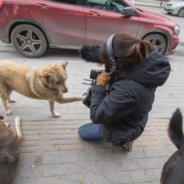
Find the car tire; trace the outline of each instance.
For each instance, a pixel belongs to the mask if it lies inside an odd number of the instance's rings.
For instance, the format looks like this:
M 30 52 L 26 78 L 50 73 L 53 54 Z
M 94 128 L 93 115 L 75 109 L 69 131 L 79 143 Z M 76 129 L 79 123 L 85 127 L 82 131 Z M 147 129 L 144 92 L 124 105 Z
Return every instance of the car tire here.
M 184 8 L 181 8 L 178 12 L 177 16 L 178 15 L 180 17 L 184 17 Z
M 11 36 L 11 40 L 13 44 L 13 45 L 18 52 L 26 57 L 32 58 L 36 58 L 41 56 L 42 55 L 43 55 L 47 48 L 47 42 L 45 37 L 43 33 L 36 27 L 32 25 L 26 24 L 22 24 L 17 26 L 13 29 Z
M 158 34 L 151 34 L 143 38 L 143 40 L 147 40 L 151 42 L 153 45 L 157 46 L 158 50 L 163 54 L 165 53 L 166 49 L 166 41 L 164 37 L 162 35 Z

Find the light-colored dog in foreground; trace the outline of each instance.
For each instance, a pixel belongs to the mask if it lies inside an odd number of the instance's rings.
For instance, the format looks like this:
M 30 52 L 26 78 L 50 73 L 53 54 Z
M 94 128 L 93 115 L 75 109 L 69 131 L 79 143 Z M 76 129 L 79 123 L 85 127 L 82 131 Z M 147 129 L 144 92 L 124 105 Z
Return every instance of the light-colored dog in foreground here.
M 17 168 L 20 155 L 19 151 L 19 147 L 21 144 L 23 140 L 22 131 L 21 133 L 20 124 L 20 118 L 18 117 L 15 118 L 15 124 L 16 132 L 8 128 L 9 125 L 7 123 L 3 123 L 1 120 L 3 119 L 3 116 L 0 115 L 0 184 L 11 184 L 11 182 L 14 176 L 16 169 Z
M 82 101 L 85 97 L 72 97 L 64 98 L 62 94 L 68 92 L 66 84 L 67 77 L 66 66 L 68 63 L 57 64 L 53 63 L 40 67 L 29 67 L 11 60 L 4 60 L 0 62 L 0 96 L 7 115 L 11 115 L 12 113 L 10 109 L 7 104 L 7 101 L 12 102 L 16 101 L 10 97 L 11 92 L 14 90 L 19 93 L 27 97 L 35 99 L 44 100 L 49 100 L 50 110 L 53 117 L 58 117 L 61 115 L 54 111 L 54 102 L 63 103 L 68 103 L 76 101 Z

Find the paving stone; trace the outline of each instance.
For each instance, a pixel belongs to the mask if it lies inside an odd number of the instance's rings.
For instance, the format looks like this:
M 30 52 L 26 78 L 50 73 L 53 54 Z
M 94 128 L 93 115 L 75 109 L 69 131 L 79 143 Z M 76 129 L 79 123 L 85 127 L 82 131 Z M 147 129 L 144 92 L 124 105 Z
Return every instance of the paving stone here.
M 28 166 L 33 164 L 36 160 L 37 159 L 40 157 L 35 155 L 34 156 L 32 155 L 21 155 L 19 161 L 19 165 L 22 166 L 28 165 Z
M 155 158 L 151 158 L 149 159 L 138 159 L 136 160 L 138 165 L 140 169 L 149 169 L 156 168 L 160 168 L 160 165 L 157 159 Z
M 66 153 L 62 153 L 58 155 L 57 155 L 56 159 L 56 163 L 68 163 L 75 162 L 79 162 L 80 158 L 79 157 L 79 153 L 69 153 L 71 154 Z
M 117 162 L 111 161 L 108 161 L 104 162 L 98 162 L 92 163 L 93 172 L 97 173 L 101 173 L 104 172 L 102 173 L 109 172 L 115 172 L 117 167 L 119 163 Z
M 56 178 L 55 183 L 56 184 L 73 184 L 77 183 L 78 184 L 82 184 L 83 183 L 81 179 L 81 176 L 72 176 L 74 175 L 70 176 Z
M 42 169 L 42 167 L 36 167 L 32 169 L 31 170 L 30 166 L 19 166 L 16 171 L 15 178 L 36 178 L 41 177 Z
M 27 184 L 27 179 L 15 179 L 14 177 L 14 181 L 13 179 L 12 184 Z
M 83 175 L 81 177 L 82 183 L 97 184 L 108 183 L 109 182 L 106 177 L 105 174 L 95 174 L 91 173 L 93 174 Z
M 143 182 L 145 183 L 135 183 L 138 184 L 158 184 L 158 182 L 145 182 L 147 183 Z
M 154 178 L 158 181 L 160 181 L 162 170 L 163 169 L 153 169 L 152 172 L 154 176 Z
M 89 120 L 90 123 L 91 119 L 90 121 L 90 115 L 88 114 L 78 114 L 78 119 L 81 120 L 79 119 L 84 120 Z
M 65 120 L 73 120 L 77 119 L 77 115 L 75 114 L 63 114 L 65 115 L 62 114 L 60 118 L 60 119 Z
M 106 172 L 124 171 L 129 170 L 137 170 L 138 168 L 137 164 L 136 164 L 135 160 L 125 160 L 121 161 L 112 161 L 100 162 L 96 162 L 92 164 L 93 168 L 93 172 L 97 173 Z
M 152 174 L 151 170 L 141 170 L 137 171 L 131 171 L 129 172 L 130 174 L 131 179 L 133 183 L 144 182 L 150 182 L 155 181 L 155 180 Z
M 103 160 L 103 152 L 82 152 L 80 155 L 80 161 L 83 162 L 95 162 Z
M 48 177 L 59 176 L 66 175 L 67 173 L 67 166 L 66 164 L 62 164 L 58 165 L 54 164 L 56 165 L 47 165 L 43 166 L 43 176 Z
M 127 172 L 123 172 L 119 173 L 112 173 L 104 174 L 108 182 L 114 184 L 128 184 L 132 183 L 130 179 L 129 173 Z
M 75 108 L 70 108 L 69 111 L 69 113 L 84 114 L 86 112 L 86 108 L 79 108 L 73 107 Z M 89 116 L 88 114 L 88 118 L 89 120 Z
M 39 184 L 56 184 L 56 178 L 54 177 L 47 177 L 43 178 L 40 178 Z M 36 184 L 38 183 L 33 183 Z
M 164 157 L 160 158 L 157 158 L 158 162 L 159 162 L 160 166 L 164 166 L 164 165 L 167 161 L 169 158 L 170 157 Z
M 35 178 L 33 179 L 28 179 L 26 183 L 27 184 L 40 184 L 40 179 L 39 178 Z
M 42 108 L 44 105 L 44 103 L 40 101 L 35 101 L 37 102 L 33 101 L 32 103 L 28 103 L 27 102 L 26 107 L 31 109 L 32 108 L 38 108 L 38 110 Z
M 90 174 L 92 171 L 92 167 L 91 163 L 76 163 L 74 164 L 68 164 L 68 175 L 73 175 L 86 174 Z
M 117 169 L 116 167 L 117 171 L 126 171 L 124 170 L 128 171 L 133 170 L 138 170 L 139 169 L 137 164 L 135 160 L 125 160 L 118 162 Z
M 173 147 L 170 147 L 166 148 L 162 148 L 148 149 L 150 148 L 146 149 L 148 148 L 144 149 L 144 150 L 146 157 L 167 157 L 172 155 L 176 150 L 177 149 Z
M 52 164 L 56 163 L 56 159 L 57 155 L 53 154 L 51 155 L 43 155 L 42 158 L 42 164 L 48 164 L 46 165 L 51 164 Z
M 117 160 L 128 159 L 132 159 L 145 158 L 145 154 L 143 150 L 137 150 L 133 149 L 131 152 L 127 153 L 124 152 L 118 149 L 116 150 L 107 151 L 103 152 L 103 159 L 104 161 L 109 160 Z

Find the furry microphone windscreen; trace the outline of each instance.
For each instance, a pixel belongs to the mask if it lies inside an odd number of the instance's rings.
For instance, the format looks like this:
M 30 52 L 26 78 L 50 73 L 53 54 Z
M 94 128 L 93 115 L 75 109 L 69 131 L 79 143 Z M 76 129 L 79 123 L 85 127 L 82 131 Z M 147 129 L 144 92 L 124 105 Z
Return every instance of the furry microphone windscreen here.
M 98 45 L 85 45 L 81 48 L 80 52 L 82 59 L 86 60 L 84 61 L 92 62 L 101 63 L 99 59 L 98 60 L 98 55 L 100 48 L 100 46 Z

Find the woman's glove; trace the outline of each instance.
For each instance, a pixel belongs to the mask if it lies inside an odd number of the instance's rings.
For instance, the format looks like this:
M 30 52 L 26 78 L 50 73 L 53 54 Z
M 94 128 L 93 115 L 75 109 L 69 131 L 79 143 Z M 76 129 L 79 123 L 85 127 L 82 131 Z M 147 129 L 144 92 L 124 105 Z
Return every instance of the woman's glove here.
M 97 85 L 104 85 L 104 86 L 110 81 L 111 77 L 110 75 L 112 74 L 105 72 L 103 74 L 102 72 L 99 76 L 98 74 L 97 81 Z

